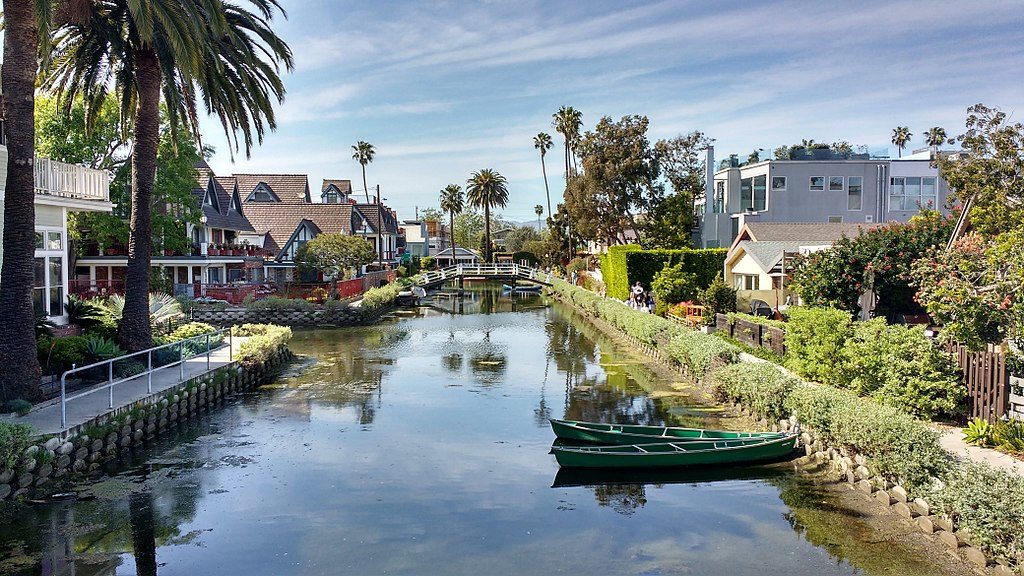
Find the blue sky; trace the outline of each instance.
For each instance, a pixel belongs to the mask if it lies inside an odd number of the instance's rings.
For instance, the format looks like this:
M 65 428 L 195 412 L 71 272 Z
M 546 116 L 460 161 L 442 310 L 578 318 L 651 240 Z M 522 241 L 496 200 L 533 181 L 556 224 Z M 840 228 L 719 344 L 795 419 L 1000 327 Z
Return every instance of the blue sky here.
M 203 137 L 219 151 L 210 162 L 217 172 L 283 172 L 308 174 L 316 191 L 322 178 L 348 178 L 361 190 L 360 165 L 351 159 L 351 144 L 360 139 L 376 144 L 378 158 L 367 168 L 370 186 L 377 184 L 402 218 L 412 217 L 415 207 L 437 206 L 438 191 L 450 182 L 463 184 L 473 169 L 494 168 L 509 178 L 510 202 L 504 216 L 514 220 L 533 220 L 533 205 L 544 204 L 544 184 L 532 136 L 543 130 L 557 141 L 547 163 L 554 204 L 563 189 L 558 136 L 551 127 L 551 114 L 564 104 L 582 110 L 586 129 L 604 115 L 646 114 L 650 119 L 652 140 L 698 129 L 715 139 L 717 156 L 775 147 L 809 137 L 822 142 L 843 140 L 875 150 L 887 148 L 893 126 L 909 125 L 917 147 L 929 126 L 944 126 L 951 135 L 962 131 L 966 107 L 979 102 L 999 106 L 1021 121 L 1024 109 L 1024 3 L 1017 1 L 939 2 L 715 2 L 495 1 L 476 2 L 283 0 L 290 17 L 274 26 L 296 53 L 296 70 L 284 78 L 289 95 L 279 110 L 279 126 L 251 156 L 231 162 L 218 123 L 206 121 Z

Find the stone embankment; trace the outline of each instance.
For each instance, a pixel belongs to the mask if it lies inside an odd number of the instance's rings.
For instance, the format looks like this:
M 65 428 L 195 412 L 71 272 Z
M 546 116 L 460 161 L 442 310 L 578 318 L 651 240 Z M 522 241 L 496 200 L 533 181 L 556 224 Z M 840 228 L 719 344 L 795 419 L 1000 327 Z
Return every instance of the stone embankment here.
M 104 462 L 115 459 L 168 433 L 180 423 L 198 417 L 205 412 L 214 409 L 236 393 L 249 391 L 272 379 L 280 366 L 294 358 L 294 354 L 283 345 L 265 361 L 248 367 L 234 363 L 184 382 L 173 389 L 135 403 L 78 427 L 65 437 L 38 438 L 24 450 L 12 468 L 0 467 L 0 499 L 51 494 L 61 480 L 69 477 L 98 473 Z
M 192 320 L 221 326 L 248 324 L 271 324 L 295 327 L 346 327 L 363 325 L 373 323 L 381 317 L 382 313 L 366 315 L 359 308 L 341 307 L 329 309 L 261 309 L 231 308 L 220 310 L 201 308 L 196 307 L 192 313 Z

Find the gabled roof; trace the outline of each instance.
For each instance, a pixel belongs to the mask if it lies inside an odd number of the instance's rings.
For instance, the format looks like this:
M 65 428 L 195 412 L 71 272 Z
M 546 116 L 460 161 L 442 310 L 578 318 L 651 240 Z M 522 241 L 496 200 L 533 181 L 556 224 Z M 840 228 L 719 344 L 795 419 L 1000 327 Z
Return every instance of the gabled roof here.
M 781 262 L 786 252 L 797 252 L 802 244 L 794 241 L 773 241 L 757 242 L 749 240 L 743 240 L 738 243 L 734 249 L 730 250 L 727 262 L 735 262 L 741 254 L 747 254 L 767 274 Z
M 197 183 L 201 186 L 205 186 L 206 181 L 215 174 L 212 169 L 204 159 L 201 159 L 193 165 L 197 173 Z
M 229 177 L 215 177 L 209 178 L 204 188 L 193 189 L 193 193 L 202 210 L 203 214 L 206 218 L 208 227 L 245 232 L 254 232 L 253 227 L 243 214 L 230 209 L 230 203 L 231 195 L 235 192 L 233 179 Z M 205 200 L 207 194 L 211 194 L 216 206 L 206 205 Z
M 341 194 L 350 194 L 352 191 L 351 181 L 346 179 L 324 179 L 322 182 L 321 193 L 326 192 L 329 187 L 334 186 Z
M 472 250 L 459 246 L 456 249 L 456 257 L 465 257 L 472 256 L 480 259 L 480 254 L 473 250 Z M 452 248 L 447 248 L 437 253 L 434 257 L 443 257 L 452 258 Z
M 381 218 L 380 222 L 385 234 L 398 234 L 398 224 L 397 219 L 391 211 L 385 206 L 374 204 L 359 203 L 355 204 L 356 208 L 365 218 L 370 228 L 370 233 L 376 233 L 378 225 L 378 214 Z
M 235 174 L 234 178 L 237 183 L 240 194 L 247 203 L 251 203 L 248 197 L 261 183 L 266 185 L 273 195 L 282 203 L 307 203 L 311 201 L 309 192 L 308 177 L 303 174 Z
M 745 224 L 731 245 L 730 252 L 742 241 L 749 240 L 756 242 L 774 241 L 789 242 L 797 242 L 801 245 L 814 245 L 833 244 L 842 237 L 855 238 L 863 232 L 878 226 L 878 224 L 853 223 L 805 222 L 750 222 Z
M 257 233 L 266 233 L 263 247 L 274 252 L 277 257 L 302 222 L 308 222 L 314 226 L 322 233 L 336 233 L 351 234 L 353 229 L 353 221 L 352 204 L 294 203 L 277 203 L 256 202 L 245 204 L 246 216 Z

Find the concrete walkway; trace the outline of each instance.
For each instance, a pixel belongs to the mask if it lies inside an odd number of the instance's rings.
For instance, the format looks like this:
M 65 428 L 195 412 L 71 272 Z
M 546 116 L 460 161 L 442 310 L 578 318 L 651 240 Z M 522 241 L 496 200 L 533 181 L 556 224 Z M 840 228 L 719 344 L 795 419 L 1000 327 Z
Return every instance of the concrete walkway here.
M 100 389 L 86 396 L 67 402 L 67 425 L 62 428 L 60 424 L 60 398 L 37 405 L 29 414 L 21 417 L 8 415 L 0 417 L 2 421 L 30 425 L 36 434 L 61 434 L 84 423 L 151 395 L 174 387 L 207 371 L 207 359 L 205 354 L 186 360 L 183 371 L 184 378 L 180 377 L 181 370 L 177 364 L 157 370 L 152 375 L 152 393 L 148 392 L 148 376 L 144 375 L 116 384 L 113 388 L 113 410 L 109 406 L 109 390 Z M 232 355 L 226 342 L 222 346 L 211 351 L 209 366 L 210 371 L 230 363 Z M 233 347 L 236 354 L 244 338 L 234 337 Z M 79 394 L 85 390 L 79 390 L 69 394 Z
M 941 434 L 940 441 L 941 446 L 959 458 L 987 464 L 993 467 L 1024 476 L 1024 462 L 1014 457 L 994 449 L 971 445 L 964 441 L 964 434 L 961 428 L 943 426 L 938 428 Z

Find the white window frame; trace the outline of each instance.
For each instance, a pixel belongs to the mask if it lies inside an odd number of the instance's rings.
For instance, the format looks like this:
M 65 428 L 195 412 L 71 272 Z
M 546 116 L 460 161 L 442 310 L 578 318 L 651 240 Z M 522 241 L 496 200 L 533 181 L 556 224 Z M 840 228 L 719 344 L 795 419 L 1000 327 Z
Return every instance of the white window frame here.
M 863 200 L 864 196 L 863 191 L 863 177 L 859 176 L 854 176 L 847 179 L 847 209 L 850 211 L 863 211 Z M 859 208 L 850 208 L 851 191 L 853 190 L 852 180 L 857 179 L 861 182 L 858 184 L 859 192 Z
M 831 193 L 831 191 L 841 192 L 846 189 L 846 178 L 843 176 L 828 176 L 828 189 Z M 833 187 L 833 179 L 839 179 L 839 187 L 837 188 Z
M 68 264 L 66 247 L 67 243 L 66 231 L 63 227 L 49 226 L 36 226 L 35 232 L 41 234 L 43 239 L 42 248 L 36 248 L 34 252 L 34 259 L 43 259 L 43 296 L 42 300 L 43 310 L 47 316 L 52 318 L 65 316 L 65 308 L 68 293 L 67 276 L 67 268 Z M 52 314 L 50 307 L 50 292 L 52 288 L 58 288 L 62 291 L 60 295 L 61 309 L 58 314 Z M 61 263 L 60 276 L 55 284 L 50 273 L 50 258 L 60 258 Z M 48 248 L 49 235 L 56 232 L 60 237 L 60 246 L 56 249 Z M 38 289 L 33 278 L 33 292 Z
M 813 192 L 815 191 L 824 192 L 826 188 L 827 176 L 809 176 L 809 190 Z M 821 183 L 820 187 L 815 187 L 814 179 L 819 178 L 821 179 Z
M 916 212 L 922 207 L 935 209 L 938 205 L 939 189 L 939 179 L 935 176 L 910 176 L 902 175 L 900 176 L 890 176 L 887 194 L 889 211 L 910 212 Z M 915 178 L 919 180 L 918 189 L 918 195 L 909 196 L 916 199 L 919 205 L 911 208 L 905 208 L 905 201 L 908 196 L 906 193 L 907 187 L 907 179 Z M 933 192 L 926 198 L 923 192 L 923 187 L 926 180 L 932 180 Z M 897 179 L 902 180 L 901 189 L 901 194 L 893 194 L 893 188 Z M 893 201 L 896 197 L 900 199 L 900 206 L 893 208 Z
M 788 181 L 786 176 L 771 176 L 771 192 L 779 191 L 783 191 L 782 192 L 786 191 Z M 782 187 L 776 187 L 775 185 L 775 179 L 782 179 Z
M 755 274 L 734 274 L 734 289 L 739 290 L 754 291 L 759 290 L 759 276 Z

